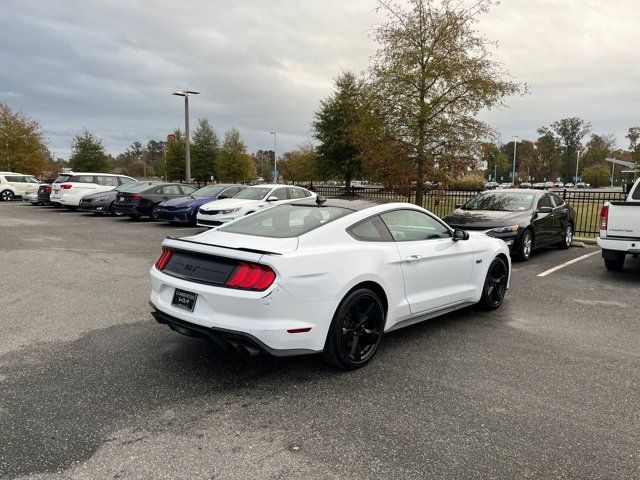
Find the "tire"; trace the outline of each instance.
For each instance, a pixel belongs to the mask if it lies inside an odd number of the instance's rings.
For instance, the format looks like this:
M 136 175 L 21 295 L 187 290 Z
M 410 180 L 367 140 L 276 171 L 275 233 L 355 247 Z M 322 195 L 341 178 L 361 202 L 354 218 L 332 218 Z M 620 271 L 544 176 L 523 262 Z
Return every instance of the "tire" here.
M 0 201 L 12 201 L 14 197 L 14 195 L 12 191 L 10 190 L 5 190 L 0 193 Z
M 115 202 L 112 202 L 110 206 L 109 211 L 110 215 L 116 217 L 120 217 L 123 215 L 122 212 L 117 212 L 115 209 Z
M 325 361 L 334 366 L 347 370 L 354 370 L 367 364 L 375 355 L 383 335 L 386 313 L 379 297 L 371 290 L 364 288 L 359 288 L 348 294 L 343 300 L 334 315 L 327 337 L 323 354 Z
M 522 261 L 527 261 L 530 257 L 534 247 L 534 239 L 532 234 L 530 230 L 525 230 L 518 244 L 518 248 L 515 254 L 516 258 Z
M 611 258 L 607 259 L 607 258 L 604 259 L 605 267 L 610 271 L 620 271 L 623 269 L 625 261 L 625 254 L 621 254 L 616 258 Z
M 150 215 L 149 214 L 150 218 L 153 222 L 158 221 L 158 213 L 159 205 L 155 205 L 151 208 Z
M 573 226 L 570 222 L 566 227 L 565 231 L 565 235 L 564 240 L 559 243 L 558 246 L 561 249 L 568 249 L 570 248 L 573 237 Z
M 479 304 L 484 310 L 493 310 L 498 308 L 503 302 L 506 291 L 508 280 L 508 263 L 502 258 L 496 257 L 489 266 L 483 287 L 482 295 Z

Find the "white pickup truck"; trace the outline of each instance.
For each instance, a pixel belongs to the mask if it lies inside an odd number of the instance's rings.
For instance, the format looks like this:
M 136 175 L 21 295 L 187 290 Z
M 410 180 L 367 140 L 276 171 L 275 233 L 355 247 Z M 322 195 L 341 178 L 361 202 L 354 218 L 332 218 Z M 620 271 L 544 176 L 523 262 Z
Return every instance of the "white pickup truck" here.
M 640 254 L 640 179 L 637 179 L 625 201 L 618 201 L 606 202 L 602 208 L 600 220 L 600 235 L 597 241 L 602 250 L 602 256 L 607 269 L 615 271 L 622 270 L 626 255 L 633 255 L 636 259 Z

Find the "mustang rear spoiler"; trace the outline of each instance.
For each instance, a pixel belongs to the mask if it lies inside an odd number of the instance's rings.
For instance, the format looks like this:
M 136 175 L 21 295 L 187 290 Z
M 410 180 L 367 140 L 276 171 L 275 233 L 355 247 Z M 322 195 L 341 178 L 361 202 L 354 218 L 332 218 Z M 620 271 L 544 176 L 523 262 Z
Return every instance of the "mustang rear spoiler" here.
M 282 254 L 280 253 L 262 250 L 247 248 L 242 247 L 238 248 L 226 246 L 188 240 L 183 238 L 179 238 L 171 236 L 167 236 L 166 239 L 183 242 L 214 247 L 234 250 L 247 252 L 252 253 L 268 255 L 274 255 L 281 256 Z

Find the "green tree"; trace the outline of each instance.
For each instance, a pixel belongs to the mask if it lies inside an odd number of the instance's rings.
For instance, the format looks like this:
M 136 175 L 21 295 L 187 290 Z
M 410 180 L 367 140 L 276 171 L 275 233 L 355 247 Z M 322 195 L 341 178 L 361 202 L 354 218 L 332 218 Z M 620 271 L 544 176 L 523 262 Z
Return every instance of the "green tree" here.
M 255 165 L 251 157 L 247 152 L 247 148 L 238 130 L 234 128 L 224 134 L 224 140 L 219 154 L 217 160 L 216 170 L 219 180 L 225 182 L 231 182 L 235 183 L 245 181 L 250 181 L 256 177 L 256 172 Z
M 166 142 L 158 141 L 154 140 L 150 140 L 147 144 L 145 151 L 145 160 L 147 164 L 151 165 L 155 172 L 159 172 L 163 171 L 164 153 Z
M 2 155 L 0 159 L 0 169 L 41 176 L 47 168 L 51 155 L 44 142 L 42 130 L 38 122 L 30 119 L 20 113 L 15 113 L 4 103 L 0 101 L 0 151 Z
M 606 160 L 616 148 L 616 140 L 614 134 L 602 135 L 591 134 L 589 141 L 587 143 L 588 151 L 580 158 L 580 167 L 585 168 L 595 165 L 609 165 Z
M 209 180 L 211 176 L 215 176 L 215 161 L 219 148 L 219 140 L 213 128 L 210 124 L 207 118 L 203 118 L 198 121 L 198 126 L 195 131 L 191 145 L 191 161 L 192 165 L 191 172 L 193 177 L 196 181 L 205 183 Z
M 582 139 L 591 131 L 591 124 L 578 117 L 571 117 L 562 119 L 551 124 L 551 129 L 559 138 L 563 148 L 563 162 L 561 174 L 565 181 L 572 179 L 575 174 L 575 167 L 578 151 L 582 149 Z
M 401 5 L 385 0 L 379 0 L 379 9 L 387 13 L 389 19 L 374 30 L 373 36 L 379 47 L 369 71 L 371 101 L 367 102 L 368 114 L 384 118 L 376 123 L 382 128 L 385 134 L 379 137 L 385 144 L 380 147 L 397 149 L 396 158 L 401 159 L 402 167 L 411 166 L 410 175 L 416 186 L 416 204 L 422 204 L 425 182 L 430 178 L 441 179 L 454 178 L 475 162 L 480 142 L 494 134 L 489 125 L 475 118 L 480 111 L 503 105 L 503 97 L 525 91 L 524 87 L 508 79 L 501 65 L 491 59 L 489 40 L 479 33 L 476 26 L 479 16 L 487 12 L 492 4 L 492 0 L 477 0 L 470 8 L 457 0 L 409 0 Z
M 283 158 L 278 162 L 279 171 L 285 181 L 294 183 L 297 182 L 311 182 L 316 178 L 318 165 L 318 156 L 316 148 L 310 143 L 305 143 L 296 150 L 283 154 Z
M 343 178 L 346 187 L 350 187 L 351 181 L 354 177 L 361 175 L 361 165 L 358 146 L 356 144 L 353 130 L 359 122 L 359 106 L 361 87 L 354 73 L 347 71 L 339 75 L 335 82 L 335 88 L 333 94 L 320 102 L 320 109 L 315 113 L 314 134 L 320 143 L 317 150 L 318 154 L 318 168 L 323 178 Z
M 256 171 L 258 175 L 262 177 L 264 182 L 269 183 L 273 182 L 274 161 L 275 157 L 275 152 L 272 150 L 264 151 L 259 149 L 255 156 Z
M 539 136 L 536 142 L 536 153 L 538 157 L 538 161 L 536 164 L 535 174 L 536 180 L 554 179 L 561 175 L 562 171 L 563 156 L 561 142 L 548 127 L 542 127 L 538 129 Z
M 78 171 L 93 172 L 109 172 L 111 168 L 107 154 L 106 154 L 101 140 L 86 128 L 82 133 L 75 136 L 72 145 L 72 153 L 69 160 L 70 167 L 74 170 Z
M 597 188 L 601 186 L 609 185 L 611 172 L 610 168 L 603 164 L 599 164 L 584 168 L 581 173 L 583 180 L 588 183 L 592 186 Z
M 638 126 L 629 128 L 628 133 L 625 137 L 629 140 L 629 148 L 633 161 L 640 163 L 640 126 Z
M 492 142 L 483 142 L 481 146 L 481 151 L 482 159 L 486 164 L 486 178 L 490 178 L 494 181 L 508 174 L 510 167 L 509 159 L 499 146 Z
M 173 140 L 168 143 L 165 154 L 165 176 L 167 181 L 180 181 L 184 180 L 186 172 L 185 171 L 186 166 L 185 153 L 185 143 L 180 129 L 176 129 L 172 135 Z

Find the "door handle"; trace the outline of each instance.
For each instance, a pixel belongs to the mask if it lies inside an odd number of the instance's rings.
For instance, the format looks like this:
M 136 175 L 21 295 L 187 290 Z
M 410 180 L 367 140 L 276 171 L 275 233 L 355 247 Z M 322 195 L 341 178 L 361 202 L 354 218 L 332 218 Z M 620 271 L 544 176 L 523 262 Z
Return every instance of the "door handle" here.
M 420 255 L 411 255 L 406 257 L 406 261 L 409 263 L 415 262 L 421 259 L 423 257 Z

